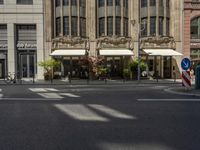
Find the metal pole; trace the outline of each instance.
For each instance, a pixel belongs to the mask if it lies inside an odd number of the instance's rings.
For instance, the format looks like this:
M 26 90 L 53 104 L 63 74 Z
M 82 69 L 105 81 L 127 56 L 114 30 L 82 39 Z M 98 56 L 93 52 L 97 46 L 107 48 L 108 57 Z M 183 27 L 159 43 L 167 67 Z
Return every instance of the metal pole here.
M 138 0 L 138 6 L 139 4 L 138 10 L 139 8 L 138 15 L 138 76 L 137 74 L 138 78 L 138 84 L 140 81 L 140 6 L 141 8 L 140 4 L 140 0 Z

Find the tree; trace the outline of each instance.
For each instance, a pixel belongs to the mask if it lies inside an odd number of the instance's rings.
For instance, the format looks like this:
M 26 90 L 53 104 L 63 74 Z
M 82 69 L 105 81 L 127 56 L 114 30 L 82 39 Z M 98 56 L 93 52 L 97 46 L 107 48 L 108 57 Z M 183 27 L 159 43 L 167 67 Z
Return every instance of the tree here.
M 131 72 L 134 78 L 138 77 L 137 76 L 138 70 L 138 59 L 134 60 L 129 63 L 129 69 Z M 141 73 L 146 70 L 147 66 L 145 62 L 142 60 L 141 59 L 139 65 L 140 63 L 140 69 Z
M 60 61 L 58 61 L 54 59 L 52 59 L 52 58 L 41 62 L 39 62 L 39 66 L 43 67 L 45 72 L 44 73 L 45 80 L 52 79 L 53 79 L 53 69 L 60 66 Z

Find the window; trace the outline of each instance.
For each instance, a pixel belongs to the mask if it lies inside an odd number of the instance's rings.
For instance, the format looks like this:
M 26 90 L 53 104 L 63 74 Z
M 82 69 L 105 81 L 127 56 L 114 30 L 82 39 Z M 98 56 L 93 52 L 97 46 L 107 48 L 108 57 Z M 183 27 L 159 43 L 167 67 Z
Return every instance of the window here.
M 69 0 L 63 0 L 63 4 L 64 6 L 68 6 L 69 4 Z
M 191 38 L 194 39 L 200 39 L 200 30 L 199 32 L 200 26 L 200 17 L 199 17 L 197 18 L 196 18 L 191 21 L 191 25 L 190 29 L 191 31 L 190 30 L 191 34 Z
M 112 36 L 113 34 L 113 17 L 108 17 L 107 20 L 107 32 L 108 36 Z
M 84 18 L 80 18 L 80 34 L 82 37 L 86 37 L 86 19 Z
M 169 36 L 170 34 L 170 19 L 168 17 L 166 20 L 166 35 Z
M 159 0 L 159 4 L 162 8 L 163 4 L 163 0 Z
M 71 35 L 73 36 L 77 36 L 77 25 L 78 27 L 77 22 L 77 17 L 72 17 L 71 20 L 72 18 L 71 25 Z
M 123 3 L 124 7 L 128 9 L 128 0 L 123 0 Z
M 80 0 L 80 7 L 84 7 L 85 9 L 86 5 L 86 0 Z
M 141 7 L 147 7 L 147 0 L 141 0 Z
M 124 32 L 124 36 L 127 37 L 128 35 L 128 18 L 124 18 L 124 27 L 123 28 Z
M 16 25 L 16 29 L 17 33 L 16 36 L 17 34 L 17 41 L 28 41 L 26 40 L 31 41 L 36 41 L 36 25 Z
M 120 0 L 115 0 L 115 4 L 116 6 L 120 6 Z
M 61 32 L 61 20 L 59 16 L 57 19 L 56 17 L 56 36 L 59 36 Z
M 99 21 L 99 34 L 100 36 L 104 36 L 105 34 L 105 18 L 100 18 Z
M 69 34 L 69 17 L 64 16 L 66 17 L 63 18 L 63 32 L 64 36 L 70 35 Z
M 99 7 L 104 7 L 105 3 L 105 0 L 99 0 L 99 5 L 98 3 Z
M 71 0 L 71 5 L 73 6 L 77 6 L 77 0 Z
M 156 6 L 156 0 L 150 0 L 150 6 Z
M 60 0 L 55 0 L 55 6 L 58 7 L 60 6 Z
M 163 19 L 164 21 L 163 17 L 159 17 L 159 35 L 163 35 Z
M 33 0 L 17 0 L 17 4 L 24 5 L 32 5 L 33 4 Z
M 2 0 L 0 0 L 0 4 L 3 4 L 5 2 Z
M 142 18 L 141 21 L 141 36 L 143 37 L 147 36 L 147 18 Z
M 156 17 L 151 17 L 150 20 L 150 34 L 151 36 L 155 36 L 156 32 Z
M 121 17 L 116 17 L 116 26 L 115 24 L 116 28 L 116 35 L 120 36 L 121 34 Z
M 166 0 L 166 7 L 169 7 L 169 1 L 171 0 Z
M 113 0 L 107 0 L 107 6 L 113 6 Z

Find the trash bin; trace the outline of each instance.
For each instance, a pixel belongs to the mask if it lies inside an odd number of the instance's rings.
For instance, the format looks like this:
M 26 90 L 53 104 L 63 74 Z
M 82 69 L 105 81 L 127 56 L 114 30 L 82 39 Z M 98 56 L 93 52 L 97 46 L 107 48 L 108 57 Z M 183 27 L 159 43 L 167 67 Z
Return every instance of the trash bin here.
M 200 89 L 200 66 L 199 64 L 196 68 L 195 75 L 195 87 L 196 89 Z

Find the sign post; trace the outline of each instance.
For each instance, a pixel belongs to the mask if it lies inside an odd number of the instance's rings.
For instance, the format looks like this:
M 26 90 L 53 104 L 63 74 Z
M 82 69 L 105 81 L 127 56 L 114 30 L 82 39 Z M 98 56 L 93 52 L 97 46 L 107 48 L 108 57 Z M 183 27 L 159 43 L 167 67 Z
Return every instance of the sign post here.
M 182 85 L 187 88 L 187 89 L 191 87 L 191 80 L 190 71 L 187 70 L 191 67 L 191 63 L 189 59 L 188 58 L 184 58 L 183 60 L 182 58 L 181 64 L 182 70 L 183 68 L 182 75 Z

